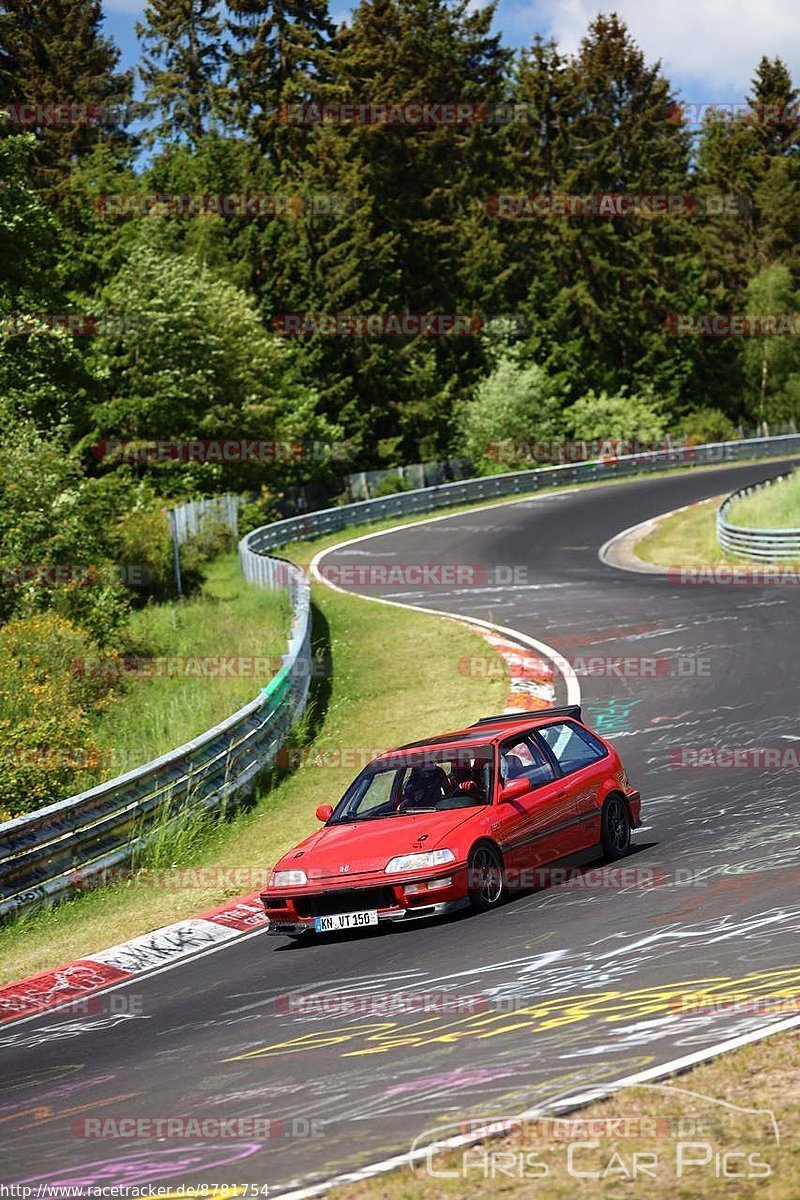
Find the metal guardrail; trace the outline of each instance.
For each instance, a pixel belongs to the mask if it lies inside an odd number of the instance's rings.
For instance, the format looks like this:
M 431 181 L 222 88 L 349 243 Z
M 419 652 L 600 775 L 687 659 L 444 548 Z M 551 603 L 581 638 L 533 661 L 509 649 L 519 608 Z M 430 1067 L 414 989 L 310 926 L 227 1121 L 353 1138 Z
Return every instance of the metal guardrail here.
M 623 456 L 603 461 L 571 463 L 453 482 L 321 510 L 310 514 L 288 518 L 254 530 L 240 544 L 261 555 L 289 543 L 339 531 L 347 527 L 377 521 L 384 518 L 420 514 L 465 503 L 492 499 L 584 482 L 603 481 L 647 471 L 658 471 L 680 466 L 697 466 L 774 456 L 800 454 L 800 433 L 771 438 L 758 438 Z
M 726 515 L 732 505 L 740 499 L 790 477 L 792 473 L 785 473 L 738 490 L 727 497 L 718 508 L 716 524 L 718 544 L 723 551 L 749 559 L 772 562 L 800 559 L 800 528 L 754 528 L 732 524 L 727 519 Z
M 442 484 L 290 518 L 254 530 L 239 542 L 240 564 L 246 579 L 260 587 L 289 587 L 293 610 L 292 634 L 283 667 L 255 700 L 193 741 L 129 773 L 46 808 L 0 825 L 0 917 L 39 905 L 70 891 L 83 876 L 128 861 L 133 851 L 146 845 L 163 822 L 177 821 L 189 804 L 204 808 L 218 806 L 250 784 L 257 773 L 272 762 L 306 703 L 311 672 L 309 587 L 301 570 L 286 561 L 266 556 L 269 549 L 384 518 L 425 513 L 462 504 L 584 482 L 606 480 L 642 472 L 776 456 L 800 455 L 800 434 L 630 455 L 601 462 L 572 463 Z
M 158 832 L 181 820 L 188 809 L 202 810 L 221 806 L 250 784 L 256 775 L 274 761 L 294 721 L 305 708 L 311 675 L 310 619 L 310 591 L 303 572 L 292 564 L 260 558 L 243 550 L 245 577 L 264 587 L 281 586 L 289 590 L 293 613 L 291 634 L 282 667 L 253 701 L 199 737 L 135 770 L 55 804 L 0 825 L 0 917 L 36 907 L 88 883 L 92 875 L 129 861 L 134 852 L 145 847 Z M 273 574 L 263 566 L 269 560 Z

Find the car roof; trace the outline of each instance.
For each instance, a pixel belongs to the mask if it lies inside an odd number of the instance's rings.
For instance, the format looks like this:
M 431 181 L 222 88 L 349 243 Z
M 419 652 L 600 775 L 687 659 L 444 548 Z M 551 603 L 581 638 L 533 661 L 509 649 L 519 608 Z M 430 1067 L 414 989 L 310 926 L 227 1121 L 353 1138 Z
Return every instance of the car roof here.
M 381 758 L 390 757 L 404 751 L 423 747 L 447 749 L 461 745 L 467 746 L 475 743 L 496 744 L 517 732 L 558 718 L 571 717 L 581 720 L 581 708 L 577 704 L 560 708 L 551 708 L 500 714 L 484 718 L 464 729 L 404 744 L 379 756 Z

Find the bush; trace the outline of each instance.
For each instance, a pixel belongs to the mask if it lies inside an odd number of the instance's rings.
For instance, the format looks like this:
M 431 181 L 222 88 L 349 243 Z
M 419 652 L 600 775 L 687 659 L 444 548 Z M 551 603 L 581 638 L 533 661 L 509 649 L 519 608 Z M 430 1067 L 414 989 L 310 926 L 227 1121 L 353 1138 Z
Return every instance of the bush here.
M 90 712 L 99 710 L 108 702 L 113 684 L 90 664 L 99 657 L 98 645 L 72 622 L 53 612 L 13 621 L 0 630 L 0 743 L 3 769 L 0 773 L 0 818 L 5 819 L 46 806 L 91 785 L 102 755 L 91 735 Z
M 383 477 L 374 488 L 371 489 L 372 498 L 379 498 L 410 490 L 410 484 L 397 473 L 392 473 Z
M 687 415 L 681 420 L 680 427 L 681 433 L 689 445 L 698 445 L 713 442 L 719 442 L 732 440 L 738 437 L 738 431 L 734 424 L 719 408 L 703 408 Z
M 464 453 L 483 471 L 496 470 L 498 461 L 510 462 L 499 442 L 529 443 L 559 436 L 563 433 L 561 411 L 562 387 L 549 377 L 542 368 L 534 364 L 524 365 L 513 350 L 507 350 L 499 359 L 493 371 L 477 387 L 474 398 L 464 406 L 460 422 Z
M 282 498 L 282 493 L 274 493 L 262 484 L 260 495 L 254 500 L 242 504 L 239 509 L 238 520 L 238 530 L 240 538 L 262 525 L 270 523 L 281 519 L 281 514 L 278 509 L 276 502 Z
M 623 388 L 617 395 L 610 395 L 604 391 L 598 394 L 591 390 L 564 411 L 564 417 L 572 436 L 579 440 L 609 439 L 645 442 L 657 441 L 665 435 L 665 420 L 656 403 L 651 397 L 644 395 L 627 396 Z
M 140 569 L 146 584 L 146 594 L 160 600 L 174 596 L 175 592 L 172 544 L 168 519 L 162 507 L 155 505 L 128 513 L 117 522 L 114 532 L 114 541 L 120 561 L 128 567 Z

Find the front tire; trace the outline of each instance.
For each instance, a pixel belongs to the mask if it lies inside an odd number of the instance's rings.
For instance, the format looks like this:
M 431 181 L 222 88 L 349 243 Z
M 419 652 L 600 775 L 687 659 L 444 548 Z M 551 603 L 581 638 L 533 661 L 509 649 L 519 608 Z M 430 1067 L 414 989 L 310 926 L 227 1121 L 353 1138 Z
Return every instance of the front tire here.
M 475 845 L 470 853 L 467 868 L 468 897 L 474 911 L 485 912 L 495 908 L 502 902 L 504 896 L 503 863 L 500 853 L 492 846 L 486 843 Z
M 613 861 L 624 857 L 630 851 L 632 825 L 627 805 L 621 796 L 611 795 L 604 804 L 601 821 L 601 839 L 604 855 L 608 859 Z

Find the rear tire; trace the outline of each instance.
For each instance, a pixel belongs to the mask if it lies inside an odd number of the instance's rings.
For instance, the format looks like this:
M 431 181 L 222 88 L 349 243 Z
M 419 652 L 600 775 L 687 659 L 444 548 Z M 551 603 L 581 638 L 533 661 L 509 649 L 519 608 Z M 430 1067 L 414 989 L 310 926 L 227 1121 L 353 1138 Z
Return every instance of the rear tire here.
M 601 820 L 601 838 L 604 855 L 608 860 L 616 860 L 626 856 L 630 849 L 632 825 L 629 811 L 626 803 L 622 797 L 617 795 L 613 795 L 606 800 L 603 808 Z
M 485 912 L 497 907 L 504 899 L 503 861 L 499 852 L 488 843 L 479 843 L 470 852 L 467 869 L 468 894 L 471 907 L 477 912 Z

